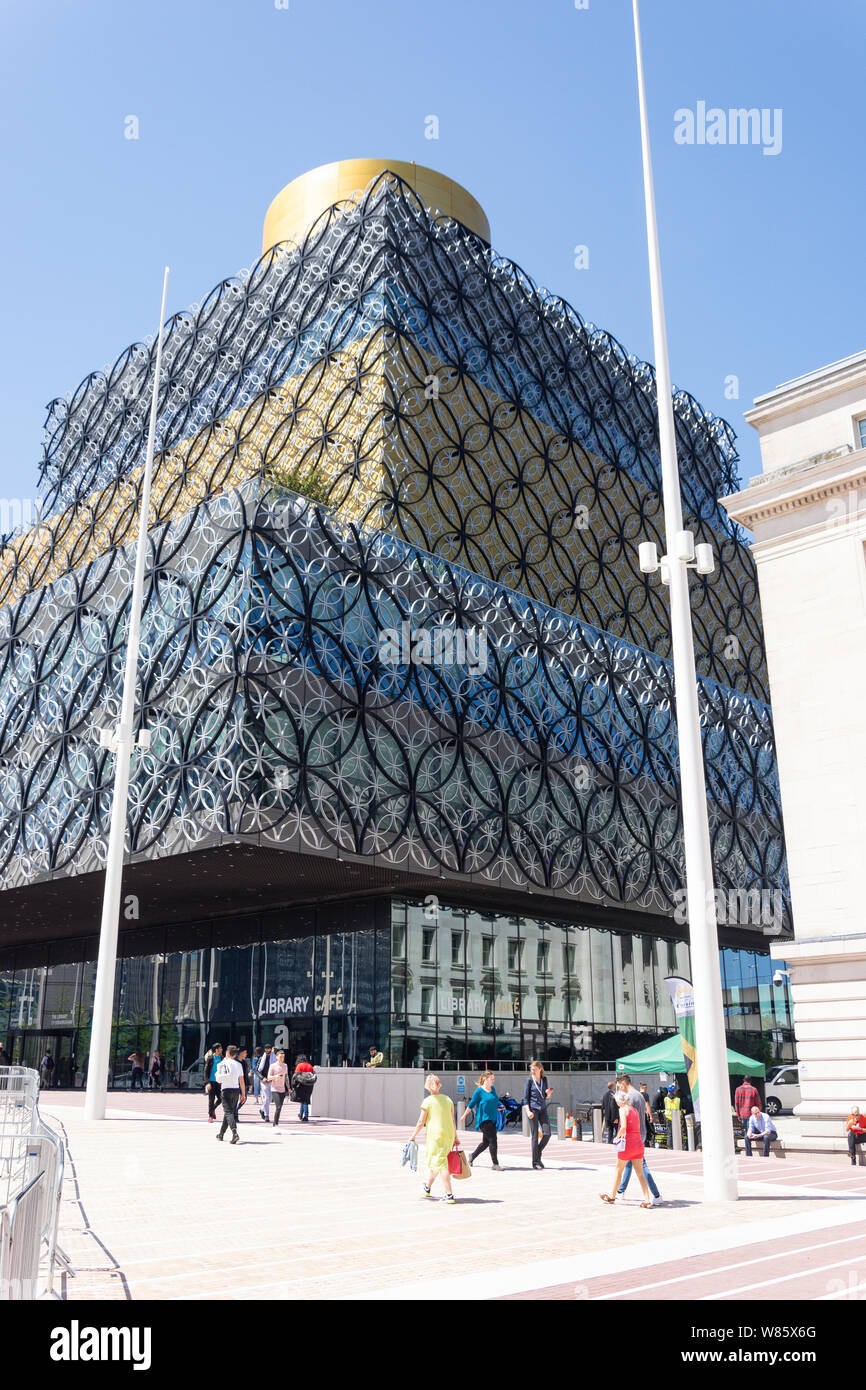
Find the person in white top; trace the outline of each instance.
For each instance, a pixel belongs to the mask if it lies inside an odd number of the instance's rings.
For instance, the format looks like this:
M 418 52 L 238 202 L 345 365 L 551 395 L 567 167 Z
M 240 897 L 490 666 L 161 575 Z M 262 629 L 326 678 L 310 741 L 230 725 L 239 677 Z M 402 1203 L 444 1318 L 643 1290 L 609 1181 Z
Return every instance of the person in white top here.
M 237 1126 L 237 1111 L 239 1102 L 244 1102 L 246 1094 L 243 1067 L 237 1060 L 238 1047 L 232 1044 L 227 1047 L 225 1057 L 218 1063 L 215 1078 L 220 1087 L 220 1096 L 223 1109 L 223 1121 L 217 1139 L 222 1141 L 227 1127 L 232 1129 L 232 1145 L 239 1141 Z
M 270 1067 L 268 1077 L 275 1109 L 274 1113 L 273 1126 L 278 1127 L 282 1108 L 286 1098 L 287 1090 L 288 1067 L 285 1061 L 285 1052 L 281 1050 L 276 1055 L 276 1059 Z

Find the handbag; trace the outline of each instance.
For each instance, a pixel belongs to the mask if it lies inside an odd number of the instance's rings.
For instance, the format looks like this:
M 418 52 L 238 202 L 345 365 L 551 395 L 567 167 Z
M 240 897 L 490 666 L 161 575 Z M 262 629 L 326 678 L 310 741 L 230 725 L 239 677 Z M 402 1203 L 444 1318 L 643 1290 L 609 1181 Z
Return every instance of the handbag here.
M 464 1152 L 455 1141 L 454 1145 L 448 1155 L 448 1171 L 450 1176 L 456 1180 L 464 1179 L 471 1176 L 471 1168 Z

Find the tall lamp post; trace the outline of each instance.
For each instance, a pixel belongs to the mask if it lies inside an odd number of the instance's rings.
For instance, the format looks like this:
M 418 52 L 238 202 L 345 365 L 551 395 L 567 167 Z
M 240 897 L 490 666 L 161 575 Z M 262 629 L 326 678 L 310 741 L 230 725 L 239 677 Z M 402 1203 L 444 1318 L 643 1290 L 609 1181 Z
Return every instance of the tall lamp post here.
M 93 1009 L 84 1114 L 87 1121 L 105 1119 L 123 862 L 131 754 L 134 747 L 149 747 L 150 735 L 142 730 L 135 741 L 133 735 L 136 687 L 150 496 L 167 287 L 169 270 L 165 267 L 146 456 L 140 501 L 140 515 L 135 569 L 130 611 L 120 722 L 115 731 L 101 730 L 100 745 L 116 754 L 113 797 Z
M 680 767 L 683 833 L 703 1151 L 704 1194 L 707 1201 L 736 1201 L 738 1195 L 730 1102 L 720 965 L 714 904 L 712 865 L 689 592 L 689 567 L 708 575 L 715 566 L 710 545 L 695 545 L 693 536 L 683 525 L 650 144 L 640 30 L 638 0 L 633 0 L 633 9 L 653 327 L 665 533 L 667 554 L 659 558 L 654 543 L 645 542 L 639 548 L 641 570 L 648 574 L 660 569 L 662 582 L 669 587 L 676 713 Z

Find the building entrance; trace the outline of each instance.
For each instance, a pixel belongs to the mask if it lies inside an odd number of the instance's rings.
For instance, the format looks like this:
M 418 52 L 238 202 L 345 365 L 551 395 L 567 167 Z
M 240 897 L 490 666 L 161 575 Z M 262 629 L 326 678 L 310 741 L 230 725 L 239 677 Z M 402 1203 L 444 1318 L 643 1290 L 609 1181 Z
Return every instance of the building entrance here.
M 12 1063 L 39 1071 L 42 1059 L 47 1053 L 51 1055 L 55 1064 L 50 1083 L 52 1087 L 70 1087 L 74 1085 L 75 1063 L 74 1045 L 75 1041 L 75 1030 L 42 1031 L 10 1032 L 7 1037 L 6 1050 Z

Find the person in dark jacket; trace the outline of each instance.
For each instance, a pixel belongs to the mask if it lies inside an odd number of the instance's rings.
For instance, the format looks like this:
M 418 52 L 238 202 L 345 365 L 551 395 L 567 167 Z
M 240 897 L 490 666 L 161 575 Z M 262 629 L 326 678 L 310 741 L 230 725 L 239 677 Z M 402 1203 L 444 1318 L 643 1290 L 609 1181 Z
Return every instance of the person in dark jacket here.
M 316 1079 L 314 1069 L 305 1055 L 301 1054 L 296 1061 L 294 1073 L 291 1080 L 291 1088 L 292 1096 L 299 1104 L 299 1121 L 304 1122 L 309 1122 L 309 1107 L 313 1089 Z
M 614 1143 L 614 1138 L 619 1128 L 619 1108 L 616 1098 L 616 1081 L 609 1081 L 602 1102 L 602 1115 L 604 1127 L 604 1143 Z
M 667 1096 L 667 1083 L 661 1082 L 652 1102 L 651 1108 L 655 1115 L 660 1119 L 664 1119 L 665 1103 Z
M 551 1138 L 551 1129 L 547 1110 L 547 1103 L 553 1092 L 548 1086 L 543 1066 L 539 1061 L 533 1060 L 530 1065 L 530 1075 L 524 1088 L 523 1105 L 530 1110 L 529 1120 L 532 1162 L 533 1169 L 542 1170 L 541 1154 Z

